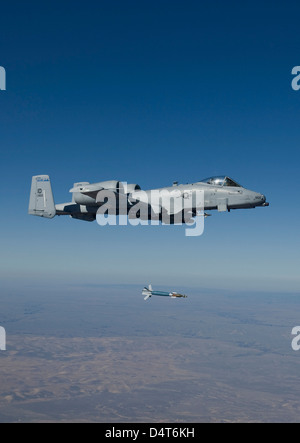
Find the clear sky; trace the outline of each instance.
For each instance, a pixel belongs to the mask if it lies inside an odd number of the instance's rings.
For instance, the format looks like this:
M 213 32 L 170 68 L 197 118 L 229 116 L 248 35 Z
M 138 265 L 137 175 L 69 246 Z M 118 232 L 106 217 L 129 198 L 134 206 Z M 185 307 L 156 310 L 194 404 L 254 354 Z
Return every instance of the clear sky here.
M 43 1 L 2 1 L 0 20 L 0 65 L 7 70 L 7 91 L 0 91 L 1 206 L 0 233 L 0 276 L 5 287 L 58 282 L 62 284 L 143 284 L 151 282 L 154 286 L 211 288 L 299 292 L 299 230 L 300 92 L 291 88 L 292 68 L 300 64 L 299 1 L 223 1 L 177 0 Z M 92 182 L 116 179 L 138 184 L 144 189 L 168 186 L 175 180 L 187 184 L 215 174 L 229 175 L 246 187 L 266 194 L 271 207 L 214 214 L 205 223 L 205 234 L 200 237 L 184 237 L 184 227 L 104 227 L 58 216 L 53 221 L 27 216 L 31 175 L 50 174 L 56 203 L 71 201 L 69 190 L 74 182 L 83 180 Z

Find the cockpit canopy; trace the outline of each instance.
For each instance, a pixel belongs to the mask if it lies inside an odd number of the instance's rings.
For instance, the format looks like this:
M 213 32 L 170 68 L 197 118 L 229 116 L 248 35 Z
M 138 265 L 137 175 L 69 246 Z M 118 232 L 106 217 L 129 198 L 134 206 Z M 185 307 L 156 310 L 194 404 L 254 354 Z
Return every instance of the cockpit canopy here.
M 202 183 L 206 183 L 210 185 L 218 186 L 223 187 L 242 187 L 242 186 L 232 179 L 226 176 L 215 176 L 217 177 L 212 177 L 199 181 Z

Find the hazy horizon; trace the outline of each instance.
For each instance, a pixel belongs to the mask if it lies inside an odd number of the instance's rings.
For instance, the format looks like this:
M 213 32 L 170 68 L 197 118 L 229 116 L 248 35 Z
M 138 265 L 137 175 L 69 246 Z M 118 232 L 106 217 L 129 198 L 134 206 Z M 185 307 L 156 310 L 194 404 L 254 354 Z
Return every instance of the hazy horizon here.
M 0 422 L 26 421 L 85 422 L 210 422 L 241 421 L 278 422 L 298 421 L 300 406 L 297 380 L 299 363 L 298 354 L 291 349 L 291 330 L 298 320 L 297 307 L 299 303 L 297 297 L 282 295 L 240 295 L 191 292 L 188 298 L 175 300 L 158 297 L 145 302 L 138 288 L 99 288 L 91 287 L 87 289 L 50 291 L 23 296 L 19 294 L 2 295 L 2 307 L 0 321 L 7 331 L 7 351 L 0 353 L 1 373 L 5 380 L 0 389 Z

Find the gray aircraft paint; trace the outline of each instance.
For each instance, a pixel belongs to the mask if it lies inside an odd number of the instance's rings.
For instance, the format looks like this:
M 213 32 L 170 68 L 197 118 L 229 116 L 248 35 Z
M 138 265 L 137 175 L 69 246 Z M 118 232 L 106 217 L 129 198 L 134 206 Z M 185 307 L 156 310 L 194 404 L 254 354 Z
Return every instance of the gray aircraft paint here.
M 28 214 L 33 215 L 49 218 L 53 218 L 56 214 L 56 210 L 49 176 L 45 175 L 41 175 L 32 177 L 32 181 L 30 197 L 29 207 Z
M 144 204 L 149 205 L 149 197 L 150 193 L 156 193 L 172 195 L 178 199 L 178 203 L 182 203 L 183 199 L 190 199 L 191 204 L 186 206 L 186 200 L 184 207 L 190 207 L 192 217 L 196 216 L 198 210 L 216 210 L 219 212 L 225 212 L 234 209 L 244 209 L 270 205 L 266 201 L 266 197 L 261 194 L 247 189 L 241 186 L 233 180 L 226 176 L 218 177 L 214 177 L 198 182 L 184 185 L 175 183 L 173 186 L 144 191 L 136 184 L 128 184 L 115 180 L 90 184 L 86 182 L 75 183 L 71 191 L 73 201 L 55 205 L 51 185 L 50 179 L 48 175 L 39 175 L 32 178 L 31 192 L 30 193 L 29 214 L 48 218 L 52 218 L 56 215 L 68 215 L 76 219 L 87 221 L 94 221 L 98 210 L 102 204 L 96 199 L 99 192 L 104 190 L 113 194 L 122 202 L 122 214 L 128 213 L 134 204 Z M 204 192 L 204 208 L 193 207 L 191 195 L 198 192 Z M 165 208 L 163 206 L 157 207 L 157 201 L 155 207 L 150 205 L 149 210 L 156 213 L 159 208 L 162 212 Z M 173 214 L 176 214 L 176 209 L 173 209 Z

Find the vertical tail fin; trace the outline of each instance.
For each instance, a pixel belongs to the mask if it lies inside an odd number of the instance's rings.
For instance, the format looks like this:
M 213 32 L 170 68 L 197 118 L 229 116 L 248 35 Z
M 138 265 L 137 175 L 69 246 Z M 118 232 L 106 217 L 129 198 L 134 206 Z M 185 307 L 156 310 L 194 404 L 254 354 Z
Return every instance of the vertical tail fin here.
M 52 218 L 56 215 L 56 211 L 53 196 L 50 179 L 48 175 L 40 175 L 32 177 L 32 183 L 31 187 L 29 207 L 28 212 L 30 215 L 34 215 L 43 217 L 48 218 Z

